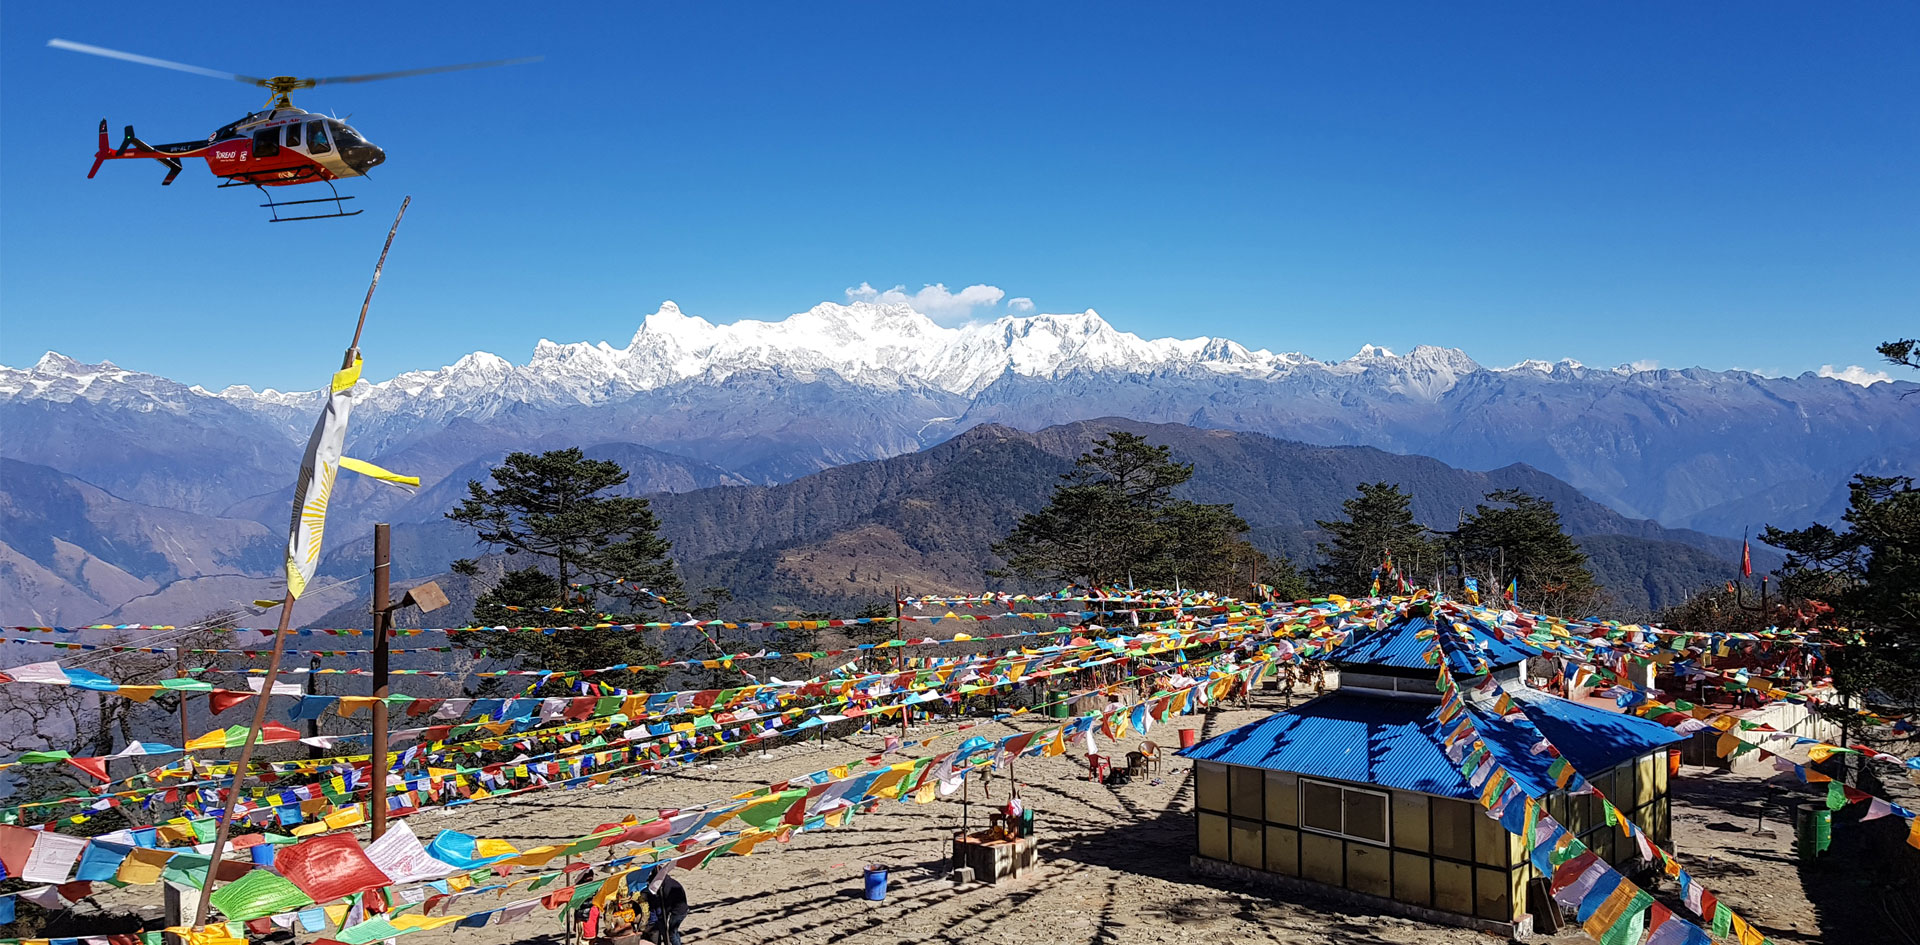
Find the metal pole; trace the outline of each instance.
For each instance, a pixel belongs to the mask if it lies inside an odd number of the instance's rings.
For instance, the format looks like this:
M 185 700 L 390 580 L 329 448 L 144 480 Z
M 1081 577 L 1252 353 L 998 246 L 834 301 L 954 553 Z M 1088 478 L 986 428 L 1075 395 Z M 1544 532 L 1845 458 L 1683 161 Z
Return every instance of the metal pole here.
M 215 839 L 209 855 L 208 869 L 201 888 L 195 912 L 193 927 L 196 932 L 204 929 L 219 866 L 226 847 L 234 814 L 258 737 L 264 726 L 271 696 L 281 663 L 295 599 L 291 589 L 281 605 L 282 612 L 264 682 L 256 700 L 256 711 L 236 764 L 221 818 L 217 826 Z
M 389 638 L 394 610 L 390 602 L 390 526 L 385 522 L 376 524 L 374 548 L 374 582 L 372 599 L 375 637 L 372 656 L 373 689 L 371 767 L 370 809 L 372 839 L 379 839 L 387 829 L 388 730 L 389 660 Z

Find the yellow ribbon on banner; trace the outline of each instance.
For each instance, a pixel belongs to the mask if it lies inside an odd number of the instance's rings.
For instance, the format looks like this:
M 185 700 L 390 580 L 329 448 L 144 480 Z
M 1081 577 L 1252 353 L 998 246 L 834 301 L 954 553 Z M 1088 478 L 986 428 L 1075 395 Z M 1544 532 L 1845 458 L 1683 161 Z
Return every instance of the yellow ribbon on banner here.
M 340 467 L 360 474 L 386 482 L 415 487 L 420 486 L 420 479 L 416 476 L 407 476 L 395 473 L 368 462 L 343 455 L 339 460 Z

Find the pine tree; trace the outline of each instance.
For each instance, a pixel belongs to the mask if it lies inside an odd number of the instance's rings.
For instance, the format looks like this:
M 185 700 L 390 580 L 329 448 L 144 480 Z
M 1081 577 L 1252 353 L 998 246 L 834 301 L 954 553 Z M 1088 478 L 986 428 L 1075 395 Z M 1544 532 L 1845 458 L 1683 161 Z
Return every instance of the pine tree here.
M 615 462 L 588 459 L 574 448 L 535 454 L 515 451 L 490 473 L 495 489 L 469 481 L 467 498 L 446 517 L 477 530 L 479 541 L 514 554 L 526 553 L 549 563 L 515 569 L 475 601 L 475 623 L 484 626 L 580 627 L 551 634 L 480 632 L 466 638 L 491 656 L 511 660 L 521 667 L 568 671 L 660 663 L 661 652 L 647 642 L 644 631 L 594 629 L 606 607 L 605 622 L 640 624 L 667 612 L 658 598 L 635 590 L 636 585 L 670 598 L 680 593 L 680 583 L 669 555 L 671 545 L 658 535 L 659 523 L 646 499 L 605 494 L 626 482 L 629 475 Z M 626 689 L 654 685 L 663 673 L 648 670 L 595 676 L 594 681 Z M 465 575 L 478 572 L 472 562 L 460 561 L 453 568 Z M 564 680 L 548 687 L 565 690 Z
M 557 578 L 555 606 L 567 599 L 566 592 L 576 577 L 632 577 L 623 568 L 655 576 L 662 567 L 670 571 L 669 544 L 658 536 L 659 524 L 647 499 L 604 494 L 628 481 L 628 474 L 616 462 L 587 459 L 578 447 L 537 454 L 513 452 L 490 475 L 496 487 L 490 490 L 477 481 L 468 482 L 468 496 L 445 517 L 475 529 L 482 543 L 505 549 L 508 554 L 526 553 L 552 561 Z
M 1374 571 L 1389 553 L 1405 568 L 1424 557 L 1431 559 L 1432 548 L 1427 529 L 1415 521 L 1410 509 L 1411 496 L 1385 481 L 1357 485 L 1359 495 L 1344 502 L 1345 520 L 1316 522 L 1333 540 L 1316 546 L 1323 562 L 1317 570 L 1318 581 L 1330 591 L 1350 595 L 1364 595 L 1370 591 Z
M 1831 607 L 1830 623 L 1864 629 L 1864 646 L 1841 649 L 1831 657 L 1837 687 L 1846 694 L 1877 693 L 1901 703 L 1920 704 L 1920 490 L 1911 476 L 1880 477 L 1861 474 L 1854 477 L 1841 531 L 1820 523 L 1791 531 L 1768 526 L 1760 540 L 1788 552 L 1780 584 L 1783 596 L 1815 599 Z
M 1517 601 L 1528 608 L 1562 616 L 1588 614 L 1600 601 L 1600 588 L 1587 566 L 1587 557 L 1565 531 L 1553 503 L 1515 488 L 1488 493 L 1486 498 L 1495 504 L 1479 504 L 1455 533 L 1455 548 L 1467 559 L 1470 573 L 1479 564 L 1501 572 L 1495 575 L 1497 585 L 1488 596 L 1503 594 L 1508 580 L 1517 583 Z
M 1206 505 L 1173 498 L 1172 491 L 1192 478 L 1193 466 L 1175 461 L 1168 446 L 1152 444 L 1137 434 L 1114 430 L 1096 442 L 1061 479 L 1047 507 L 1023 517 L 993 551 L 1007 562 L 1005 569 L 992 573 L 1051 583 L 1064 581 L 1089 586 L 1132 583 L 1138 586 L 1170 586 L 1176 582 L 1206 586 L 1234 572 L 1234 547 L 1247 525 L 1226 505 Z

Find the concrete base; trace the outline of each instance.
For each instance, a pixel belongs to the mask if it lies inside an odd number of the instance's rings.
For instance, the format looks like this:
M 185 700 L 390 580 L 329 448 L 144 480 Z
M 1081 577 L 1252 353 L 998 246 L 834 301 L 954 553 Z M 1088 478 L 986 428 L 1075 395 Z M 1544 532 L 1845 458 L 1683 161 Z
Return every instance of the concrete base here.
M 1190 859 L 1190 867 L 1200 874 L 1240 881 L 1279 891 L 1326 897 L 1363 910 L 1404 917 L 1430 923 L 1460 927 L 1507 936 L 1512 941 L 1526 941 L 1534 936 L 1532 915 L 1523 915 L 1515 922 L 1503 922 L 1452 913 L 1301 879 L 1244 867 L 1234 864 L 1194 855 Z
M 959 835 L 953 839 L 954 861 L 959 868 L 970 870 L 980 882 L 995 884 L 1004 879 L 1018 879 L 1037 862 L 1035 840 L 1031 837 L 989 842 L 978 836 Z

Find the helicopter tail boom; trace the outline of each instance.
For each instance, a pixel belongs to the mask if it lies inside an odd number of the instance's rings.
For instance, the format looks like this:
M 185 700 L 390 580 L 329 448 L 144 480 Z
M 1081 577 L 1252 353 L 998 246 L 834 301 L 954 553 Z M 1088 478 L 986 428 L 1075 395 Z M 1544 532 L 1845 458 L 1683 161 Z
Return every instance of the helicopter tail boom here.
M 145 158 L 158 160 L 170 169 L 162 182 L 162 186 L 171 184 L 182 170 L 181 157 L 203 156 L 206 147 L 196 142 L 156 147 L 149 145 L 137 137 L 131 125 L 126 126 L 124 139 L 117 149 L 109 144 L 106 119 L 101 120 L 98 132 L 98 147 L 93 165 L 87 176 L 92 179 L 106 160 L 128 158 Z

